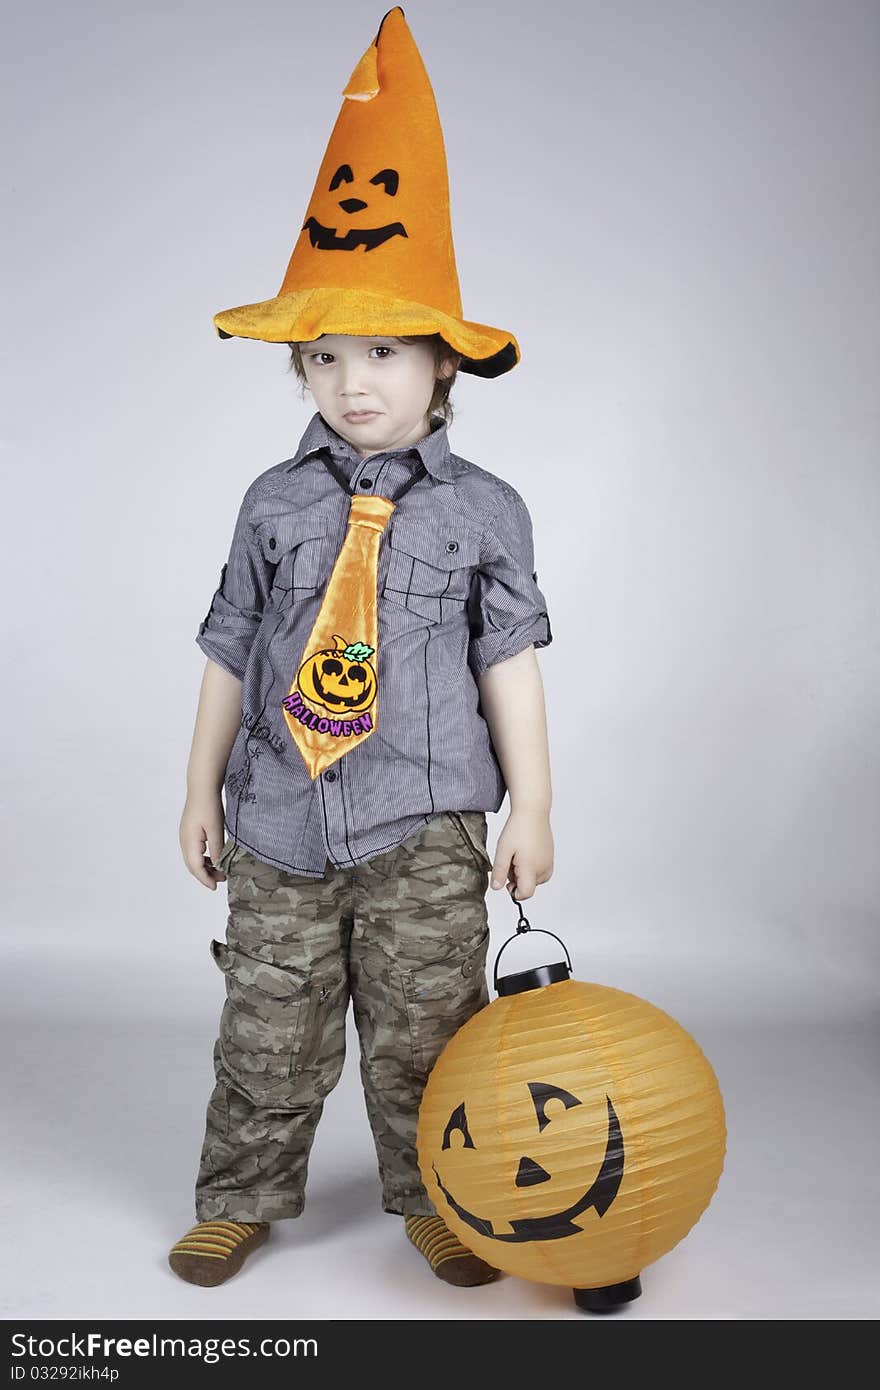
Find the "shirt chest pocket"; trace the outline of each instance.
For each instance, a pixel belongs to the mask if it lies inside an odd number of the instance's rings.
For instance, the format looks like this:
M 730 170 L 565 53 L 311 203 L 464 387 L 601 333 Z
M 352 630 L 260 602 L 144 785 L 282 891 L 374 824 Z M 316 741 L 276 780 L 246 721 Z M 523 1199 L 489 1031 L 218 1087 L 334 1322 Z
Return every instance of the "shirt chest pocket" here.
M 326 580 L 328 518 L 319 514 L 302 513 L 277 517 L 262 523 L 258 529 L 257 535 L 263 555 L 267 562 L 275 567 L 272 585 L 272 599 L 277 607 L 286 607 L 298 599 L 315 594 Z
M 388 564 L 382 596 L 392 603 L 401 605 L 427 622 L 441 623 L 462 612 L 467 602 L 472 575 L 480 560 L 479 537 L 453 518 L 442 525 L 409 519 L 393 520 L 388 535 Z

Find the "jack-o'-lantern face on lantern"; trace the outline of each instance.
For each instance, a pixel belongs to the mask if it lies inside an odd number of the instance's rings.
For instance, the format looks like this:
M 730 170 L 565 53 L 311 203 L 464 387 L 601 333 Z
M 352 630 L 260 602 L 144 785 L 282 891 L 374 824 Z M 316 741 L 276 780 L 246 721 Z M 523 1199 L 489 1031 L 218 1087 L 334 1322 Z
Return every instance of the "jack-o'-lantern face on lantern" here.
M 332 216 L 334 225 L 328 225 L 313 213 L 308 216 L 301 230 L 308 231 L 312 247 L 321 250 L 353 251 L 361 247 L 366 251 L 373 250 L 395 236 L 407 237 L 407 231 L 400 220 L 385 220 L 389 215 L 388 200 L 396 197 L 400 182 L 398 170 L 391 168 L 383 168 L 356 181 L 351 164 L 342 163 L 336 169 L 329 183 L 328 194 L 336 194 L 341 188 L 347 196 L 333 198 L 322 215 L 328 219 Z M 346 227 L 346 220 L 363 212 L 365 221 L 374 225 Z M 340 211 L 344 216 L 340 231 Z M 359 191 L 367 196 L 356 196 Z
M 448 1042 L 429 1073 L 420 1107 L 417 1142 L 419 1166 L 426 1190 L 442 1218 L 463 1244 L 496 1268 L 542 1282 L 593 1290 L 632 1279 L 685 1235 L 708 1203 L 717 1182 L 724 1156 L 724 1114 L 716 1078 L 695 1040 L 663 1011 L 631 994 L 599 985 L 569 979 L 500 997 L 470 1018 Z
M 296 684 L 304 699 L 319 704 L 333 713 L 344 715 L 365 710 L 372 704 L 376 696 L 377 679 L 374 667 L 366 658 L 373 654 L 373 648 L 361 643 L 347 644 L 344 638 L 334 634 L 336 646 L 313 653 L 304 661 L 298 671 Z
M 522 1099 L 534 1120 L 524 1127 L 528 1151 L 519 1155 L 515 1165 L 508 1161 L 514 1194 L 518 1188 L 533 1191 L 549 1183 L 546 1196 L 536 1192 L 535 1214 L 514 1215 L 513 1206 L 500 1222 L 465 1206 L 463 1195 L 471 1186 L 464 1163 L 443 1165 L 442 1154 L 477 1149 L 468 1121 L 466 1104 L 462 1102 L 450 1115 L 443 1135 L 440 1162 L 432 1165 L 438 1186 L 455 1214 L 481 1236 L 504 1242 L 555 1240 L 583 1233 L 584 1225 L 574 1225 L 575 1218 L 584 1217 L 593 1209 L 602 1218 L 617 1195 L 624 1172 L 625 1154 L 619 1121 L 610 1098 L 606 1096 L 607 1122 L 603 1159 L 594 1176 L 584 1169 L 585 1187 L 573 1202 L 569 1199 L 572 1180 L 572 1162 L 569 1154 L 564 1176 L 566 1195 L 565 1205 L 556 1205 L 550 1192 L 560 1189 L 553 1181 L 553 1173 L 541 1165 L 541 1134 L 552 1125 L 562 1123 L 567 1113 L 583 1102 L 568 1090 L 546 1082 L 530 1081 L 522 1088 L 529 1096 Z M 563 1154 L 557 1134 L 549 1163 Z M 442 1169 L 454 1167 L 456 1178 L 446 1175 L 451 1188 L 444 1183 Z M 576 1126 L 570 1125 L 569 1144 L 574 1137 Z M 479 1190 L 479 1171 L 471 1175 L 478 1180 L 475 1192 Z M 495 1228 L 500 1225 L 509 1225 L 509 1232 Z

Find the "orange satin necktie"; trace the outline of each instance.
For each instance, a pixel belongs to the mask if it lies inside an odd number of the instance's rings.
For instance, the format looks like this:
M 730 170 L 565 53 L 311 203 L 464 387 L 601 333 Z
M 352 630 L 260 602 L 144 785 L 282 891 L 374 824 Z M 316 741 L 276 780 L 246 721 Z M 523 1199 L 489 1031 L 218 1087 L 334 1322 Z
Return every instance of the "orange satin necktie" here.
M 301 662 L 282 705 L 285 721 L 301 753 L 312 780 L 377 728 L 380 669 L 378 646 L 378 562 L 381 537 L 396 506 L 396 500 L 426 473 L 422 464 L 395 495 L 395 500 L 379 496 L 351 496 L 348 529 L 328 584 L 316 621 L 304 646 Z M 325 456 L 324 463 L 347 494 L 351 495 L 345 477 Z

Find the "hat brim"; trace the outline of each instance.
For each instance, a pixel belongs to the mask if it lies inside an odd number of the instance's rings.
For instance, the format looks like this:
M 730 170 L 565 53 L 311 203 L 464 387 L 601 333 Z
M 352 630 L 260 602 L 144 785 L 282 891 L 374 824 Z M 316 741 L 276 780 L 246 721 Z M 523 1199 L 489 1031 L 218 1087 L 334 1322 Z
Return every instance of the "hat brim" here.
M 225 310 L 215 315 L 213 321 L 220 338 L 238 337 L 271 342 L 307 342 L 329 333 L 358 335 L 411 336 L 438 333 L 461 356 L 459 370 L 487 378 L 494 378 L 512 369 L 520 359 L 519 346 L 511 333 L 474 322 L 457 319 L 429 306 L 360 291 L 330 287 L 298 290 L 269 300 Z

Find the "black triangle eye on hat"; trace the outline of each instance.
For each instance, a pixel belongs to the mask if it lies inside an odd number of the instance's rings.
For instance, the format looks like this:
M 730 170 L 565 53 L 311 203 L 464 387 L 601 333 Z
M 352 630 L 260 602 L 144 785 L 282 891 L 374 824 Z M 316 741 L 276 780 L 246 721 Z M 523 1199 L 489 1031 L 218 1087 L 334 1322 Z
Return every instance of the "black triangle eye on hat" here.
M 451 228 L 447 168 L 441 126 L 430 81 L 400 6 L 385 14 L 375 38 L 352 73 L 281 288 L 275 298 L 222 311 L 213 320 L 221 338 L 238 337 L 274 342 L 312 341 L 323 334 L 412 336 L 438 333 L 461 357 L 459 370 L 491 379 L 512 369 L 521 357 L 512 333 L 463 319 Z

